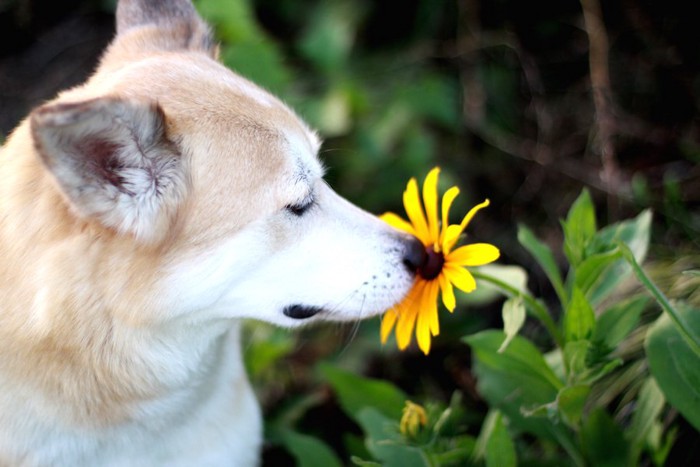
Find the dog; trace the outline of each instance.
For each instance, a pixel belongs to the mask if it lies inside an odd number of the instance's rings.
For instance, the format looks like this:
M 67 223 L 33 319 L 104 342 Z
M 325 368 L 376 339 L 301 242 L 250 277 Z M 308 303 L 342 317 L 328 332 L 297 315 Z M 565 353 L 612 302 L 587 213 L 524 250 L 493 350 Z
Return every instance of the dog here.
M 89 80 L 35 109 L 10 135 L 0 154 L 0 466 L 258 465 L 261 445 L 261 412 L 242 365 L 239 333 L 242 319 L 260 320 L 289 328 L 322 320 L 353 321 L 377 315 L 400 301 L 410 289 L 425 254 L 423 245 L 341 198 L 324 182 L 317 135 L 280 100 L 220 64 L 210 29 L 187 0 L 120 0 L 117 9 L 117 32 Z

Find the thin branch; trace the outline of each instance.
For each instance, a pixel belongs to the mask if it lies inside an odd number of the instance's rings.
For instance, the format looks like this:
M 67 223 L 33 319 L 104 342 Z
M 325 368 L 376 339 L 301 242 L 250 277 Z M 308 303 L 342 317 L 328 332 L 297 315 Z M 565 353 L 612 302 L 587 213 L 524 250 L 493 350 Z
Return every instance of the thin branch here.
M 589 68 L 593 99 L 596 114 L 595 123 L 595 145 L 600 153 L 602 168 L 602 180 L 609 187 L 617 186 L 621 180 L 616 158 L 615 146 L 613 140 L 616 133 L 616 122 L 613 110 L 612 95 L 609 70 L 609 41 L 603 20 L 601 6 L 599 0 L 580 0 L 583 12 L 584 24 L 589 43 Z

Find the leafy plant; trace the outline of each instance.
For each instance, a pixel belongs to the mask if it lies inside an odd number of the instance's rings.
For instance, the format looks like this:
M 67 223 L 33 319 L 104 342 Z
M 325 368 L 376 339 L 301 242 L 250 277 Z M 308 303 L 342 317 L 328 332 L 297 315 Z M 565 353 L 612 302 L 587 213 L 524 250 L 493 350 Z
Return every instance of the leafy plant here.
M 566 276 L 562 277 L 553 252 L 527 228 L 521 226 L 518 239 L 544 269 L 558 298 L 559 315 L 553 314 L 551 306 L 533 296 L 520 281 L 513 281 L 512 269 L 501 273 L 497 266 L 475 273 L 480 280 L 493 285 L 510 297 L 503 306 L 504 331 L 484 330 L 463 338 L 473 351 L 473 369 L 478 381 L 477 388 L 490 407 L 477 438 L 469 434 L 457 393 L 448 407 L 427 401 L 427 422 L 417 435 L 402 432 L 399 411 L 408 397 L 387 382 L 371 381 L 326 365 L 321 371 L 335 391 L 345 412 L 363 429 L 367 457 L 353 456 L 355 465 L 421 466 L 482 464 L 504 466 L 545 457 L 554 464 L 595 465 L 637 465 L 643 455 L 658 466 L 664 464 L 677 432 L 662 421 L 669 403 L 694 425 L 698 426 L 700 374 L 697 349 L 700 312 L 681 304 L 671 305 L 638 265 L 643 261 L 649 245 L 651 214 L 647 210 L 635 218 L 598 229 L 590 196 L 584 191 L 573 205 L 562 225 L 564 233 L 563 249 L 569 262 Z M 651 373 L 637 373 L 632 382 L 614 390 L 615 398 L 594 398 L 591 394 L 613 388 L 633 365 L 623 360 L 621 350 L 633 333 L 648 328 L 645 347 Z M 623 282 L 634 272 L 665 312 L 648 327 L 649 298 L 640 294 L 618 294 Z M 528 337 L 517 335 L 528 314 L 541 322 L 549 335 L 551 346 L 545 353 Z
M 414 436 L 400 432 L 402 411 L 409 396 L 389 382 L 374 381 L 340 370 L 336 359 L 326 357 L 315 378 L 304 375 L 312 393 L 286 397 L 267 418 L 267 440 L 284 447 L 301 466 L 343 464 L 333 448 L 301 427 L 305 416 L 329 398 L 321 384 L 330 383 L 341 407 L 362 434 L 345 433 L 345 448 L 356 465 L 514 465 L 517 461 L 585 465 L 633 465 L 643 458 L 662 465 L 676 437 L 669 404 L 699 430 L 699 310 L 690 304 L 669 302 L 640 268 L 648 251 L 652 216 L 649 210 L 632 219 L 600 228 L 591 198 L 584 190 L 562 222 L 562 257 L 525 226 L 518 228 L 517 240 L 541 267 L 557 299 L 535 296 L 526 288 L 527 272 L 516 266 L 485 267 L 474 274 L 480 281 L 478 295 L 489 299 L 486 284 L 509 297 L 502 307 L 503 331 L 486 330 L 463 337 L 471 348 L 479 395 L 488 403 L 487 413 L 467 414 L 457 392 L 447 406 L 432 395 L 416 398 L 426 406 L 426 423 Z M 505 153 L 541 162 L 547 184 L 567 171 L 548 164 L 547 153 L 528 152 L 528 148 L 544 148 L 557 153 L 557 132 L 573 143 L 590 129 L 540 126 L 529 135 L 525 107 L 534 109 L 538 122 L 569 121 L 570 96 L 558 105 L 536 64 L 535 51 L 520 46 L 508 30 L 479 31 L 471 11 L 460 11 L 470 24 L 454 42 L 468 45 L 461 69 L 448 71 L 444 61 L 424 58 L 441 51 L 425 44 L 439 43 L 427 31 L 434 22 L 426 12 L 453 12 L 446 2 L 416 2 L 426 21 L 418 20 L 405 48 L 363 43 L 373 12 L 382 2 L 339 0 L 325 2 L 282 0 L 274 2 L 276 29 L 292 31 L 282 42 L 259 22 L 254 7 L 273 2 L 245 0 L 195 0 L 199 11 L 216 26 L 223 63 L 281 96 L 326 137 L 330 182 L 345 196 L 376 212 L 386 210 L 405 179 L 440 161 L 451 168 L 444 175 L 474 180 L 487 176 L 493 185 L 510 179 L 493 163 Z M 266 329 L 247 346 L 247 364 L 254 380 L 279 381 L 279 370 L 298 349 L 297 339 Z M 683 206 L 679 182 L 667 178 L 661 208 L 690 227 L 697 219 Z M 478 144 L 471 146 L 476 163 L 467 170 L 459 156 L 438 157 L 442 149 L 465 145 L 464 124 Z M 624 282 L 634 273 L 664 311 L 657 318 L 646 293 L 630 293 Z M 547 45 L 565 32 L 546 17 L 539 32 Z M 648 178 L 638 173 L 637 198 L 653 200 Z M 524 80 L 531 89 L 526 99 L 518 92 Z M 541 190 L 543 199 L 555 199 L 551 189 Z M 547 333 L 531 332 L 533 320 Z M 481 43 L 495 33 L 495 45 Z M 512 62 L 520 61 L 524 77 Z M 557 89 L 554 95 L 571 96 Z M 379 177 L 390 169 L 392 176 Z

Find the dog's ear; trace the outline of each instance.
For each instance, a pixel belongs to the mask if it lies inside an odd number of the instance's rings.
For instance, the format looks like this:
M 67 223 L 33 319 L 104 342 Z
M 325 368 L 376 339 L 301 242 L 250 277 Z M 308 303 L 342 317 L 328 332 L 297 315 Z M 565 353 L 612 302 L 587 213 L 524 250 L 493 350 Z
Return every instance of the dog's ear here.
M 42 161 L 53 175 L 63 193 L 79 215 L 99 220 L 104 225 L 133 235 L 140 240 L 152 242 L 162 237 L 168 230 L 186 189 L 186 178 L 181 157 L 175 144 L 168 139 L 165 130 L 165 115 L 155 103 L 113 98 L 109 97 L 73 103 L 48 104 L 35 110 L 31 115 L 31 130 L 35 146 Z
M 160 34 L 155 37 L 159 46 L 167 48 L 198 50 L 213 56 L 217 55 L 217 48 L 210 28 L 197 13 L 190 0 L 120 0 L 117 7 L 116 18 L 118 36 L 138 27 L 147 26 L 156 26 Z

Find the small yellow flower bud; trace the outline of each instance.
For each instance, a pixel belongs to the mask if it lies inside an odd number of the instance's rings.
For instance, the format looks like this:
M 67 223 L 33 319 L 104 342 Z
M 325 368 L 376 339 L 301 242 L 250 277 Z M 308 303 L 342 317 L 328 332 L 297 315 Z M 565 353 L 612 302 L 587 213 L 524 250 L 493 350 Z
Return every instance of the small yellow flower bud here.
M 427 417 L 424 407 L 407 400 L 404 408 L 403 409 L 402 417 L 400 423 L 400 432 L 405 436 L 415 437 L 418 433 L 421 427 L 427 425 Z

